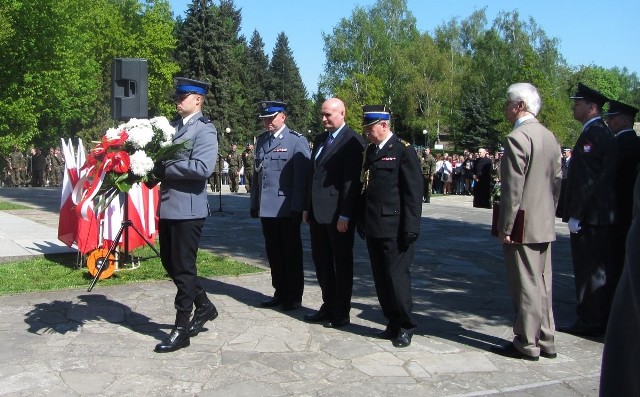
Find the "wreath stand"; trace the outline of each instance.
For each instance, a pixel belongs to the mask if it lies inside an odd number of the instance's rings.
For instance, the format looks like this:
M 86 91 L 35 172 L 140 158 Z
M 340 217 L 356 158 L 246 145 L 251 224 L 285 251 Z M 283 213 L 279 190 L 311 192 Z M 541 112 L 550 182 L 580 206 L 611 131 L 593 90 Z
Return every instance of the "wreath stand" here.
M 109 277 L 116 271 L 121 269 L 130 259 L 128 244 L 129 228 L 132 228 L 155 253 L 157 256 L 161 256 L 159 252 L 151 242 L 140 232 L 129 218 L 129 206 L 128 193 L 124 193 L 123 214 L 123 220 L 117 233 L 108 250 L 103 248 L 97 249 L 91 252 L 87 259 L 87 267 L 90 273 L 94 277 L 87 291 L 91 292 L 99 279 L 104 279 Z M 123 251 L 118 254 L 117 250 L 120 239 L 124 235 Z M 132 268 L 140 267 L 138 265 Z

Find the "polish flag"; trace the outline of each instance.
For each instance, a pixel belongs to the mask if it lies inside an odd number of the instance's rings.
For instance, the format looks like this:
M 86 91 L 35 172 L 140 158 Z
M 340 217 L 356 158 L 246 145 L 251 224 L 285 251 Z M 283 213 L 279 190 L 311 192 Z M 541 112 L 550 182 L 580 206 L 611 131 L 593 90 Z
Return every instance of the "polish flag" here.
M 65 170 L 61 198 L 58 231 L 58 239 L 70 247 L 75 243 L 79 251 L 85 254 L 98 247 L 98 233 L 99 225 L 95 214 L 92 208 L 90 209 L 87 220 L 78 217 L 75 208 L 78 204 L 74 202 L 73 190 L 86 171 L 79 171 L 80 167 L 84 164 L 86 157 L 82 140 L 79 140 L 77 153 L 74 153 L 74 149 L 70 138 L 67 144 L 61 139 L 61 147 L 65 162 Z
M 126 196 L 128 199 L 128 216 L 133 225 L 142 235 L 142 237 L 131 227 L 127 229 L 128 237 L 128 250 L 133 250 L 146 244 L 145 240 L 154 243 L 157 235 L 158 220 L 157 211 L 158 200 L 159 196 L 157 187 L 150 189 L 143 184 L 133 184 L 128 195 L 121 194 L 116 197 L 104 213 L 103 234 L 104 246 L 110 246 L 115 238 L 121 226 L 124 216 L 123 200 Z M 124 232 L 119 240 L 119 246 L 124 247 Z

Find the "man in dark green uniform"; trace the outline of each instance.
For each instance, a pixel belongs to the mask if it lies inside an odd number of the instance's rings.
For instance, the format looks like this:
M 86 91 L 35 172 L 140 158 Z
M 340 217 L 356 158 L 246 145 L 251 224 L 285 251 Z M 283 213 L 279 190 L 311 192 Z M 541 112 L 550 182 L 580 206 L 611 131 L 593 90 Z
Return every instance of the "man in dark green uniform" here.
M 233 144 L 231 148 L 231 152 L 227 156 L 227 162 L 229 165 L 229 179 L 230 191 L 237 194 L 239 186 L 239 172 L 242 165 L 242 159 L 241 155 L 237 151 L 237 145 Z
M 23 181 L 21 177 L 23 164 L 26 166 L 24 156 L 16 145 L 13 149 L 9 156 L 9 164 L 8 168 L 10 172 L 11 187 L 18 187 L 22 185 Z
M 429 203 L 432 191 L 433 175 L 435 174 L 436 160 L 430 152 L 430 148 L 425 148 L 423 154 L 421 158 L 421 167 L 424 187 L 423 200 L 425 203 Z
M 244 169 L 244 179 L 246 192 L 249 193 L 251 186 L 251 180 L 253 176 L 254 166 L 254 154 L 253 150 L 254 148 L 252 144 L 246 144 L 246 150 L 242 154 L 242 162 Z

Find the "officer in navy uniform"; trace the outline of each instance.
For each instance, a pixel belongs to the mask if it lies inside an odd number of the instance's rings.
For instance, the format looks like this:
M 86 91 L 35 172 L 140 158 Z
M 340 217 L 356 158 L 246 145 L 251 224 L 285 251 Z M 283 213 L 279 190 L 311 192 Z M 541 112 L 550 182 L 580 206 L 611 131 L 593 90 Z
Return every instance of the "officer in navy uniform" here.
M 370 142 L 365 151 L 361 178 L 363 185 L 363 222 L 361 230 L 366 239 L 377 295 L 384 315 L 388 321 L 386 329 L 377 336 L 391 341 L 395 347 L 409 347 L 416 325 L 411 318 L 412 304 L 410 266 L 414 258 L 414 243 L 420 231 L 423 189 L 420 161 L 412 146 L 395 135 L 390 129 L 390 114 L 384 105 L 363 106 L 363 120 L 364 130 Z
M 280 306 L 285 311 L 297 309 L 301 304 L 304 284 L 302 246 L 300 230 L 303 212 L 306 208 L 307 198 L 307 186 L 310 154 L 308 140 L 297 132 L 289 129 L 286 125 L 286 103 L 271 101 L 264 101 L 259 104 L 259 118 L 263 121 L 265 132 L 258 137 L 255 147 L 254 173 L 250 193 L 250 215 L 254 218 L 260 218 L 264 237 L 267 256 L 271 270 L 272 282 L 275 292 L 272 298 L 261 303 L 262 308 Z
M 216 318 L 218 313 L 198 280 L 196 265 L 196 258 L 203 225 L 208 214 L 208 206 L 206 186 L 207 180 L 213 172 L 215 160 L 218 154 L 217 132 L 213 124 L 202 115 L 202 107 L 209 84 L 203 82 L 180 77 L 176 79 L 175 104 L 180 117 L 172 143 L 188 142 L 185 149 L 180 151 L 175 158 L 157 163 L 153 172 L 160 179 L 159 230 L 160 255 L 163 266 L 177 287 L 177 291 L 174 304 L 176 311 L 175 325 L 167 338 L 156 346 L 155 352 L 171 352 L 190 345 L 190 338 L 202 331 L 205 323 Z M 190 322 L 191 312 L 195 304 L 195 311 Z
M 576 310 L 578 319 L 571 325 L 556 328 L 561 332 L 587 336 L 600 336 L 604 334 L 615 287 L 610 282 L 614 266 L 613 241 L 616 219 L 615 178 L 617 159 L 617 150 L 615 137 L 600 116 L 602 107 L 607 100 L 606 96 L 580 83 L 574 96 L 573 117 L 583 124 L 582 131 L 572 151 L 564 200 L 563 221 L 568 222 L 572 255 L 577 305 Z
M 616 176 L 616 214 L 618 222 L 615 231 L 614 244 L 615 266 L 611 273 L 611 288 L 616 287 L 622 271 L 625 258 L 627 234 L 632 222 L 633 195 L 634 183 L 638 174 L 638 168 L 640 164 L 640 139 L 633 128 L 634 122 L 638 109 L 634 107 L 612 99 L 609 103 L 609 111 L 604 115 L 610 129 L 615 135 L 617 144 L 618 158 Z

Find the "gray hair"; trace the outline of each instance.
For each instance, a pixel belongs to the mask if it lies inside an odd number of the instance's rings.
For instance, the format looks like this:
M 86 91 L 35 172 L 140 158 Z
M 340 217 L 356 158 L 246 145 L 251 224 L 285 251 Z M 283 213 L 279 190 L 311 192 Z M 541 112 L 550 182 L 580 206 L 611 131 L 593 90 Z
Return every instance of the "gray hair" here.
M 527 111 L 537 117 L 542 105 L 542 100 L 536 87 L 529 83 L 516 83 L 509 86 L 507 90 L 507 96 L 509 101 L 522 101 L 525 103 Z

